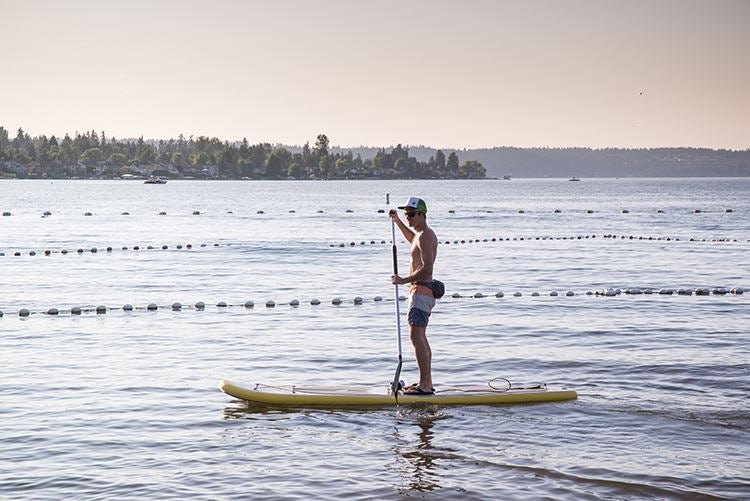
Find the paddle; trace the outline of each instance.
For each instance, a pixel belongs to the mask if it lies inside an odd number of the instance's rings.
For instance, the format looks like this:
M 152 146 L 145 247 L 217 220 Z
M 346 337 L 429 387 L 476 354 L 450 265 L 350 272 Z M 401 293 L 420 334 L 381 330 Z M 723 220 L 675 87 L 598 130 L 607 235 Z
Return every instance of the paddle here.
M 395 301 L 396 309 L 397 331 L 398 357 L 398 362 L 394 378 L 391 384 L 391 389 L 396 401 L 397 406 L 398 404 L 398 394 L 400 382 L 400 375 L 402 367 L 402 352 L 401 335 L 400 312 L 398 284 L 394 284 L 395 288 Z M 393 271 L 394 275 L 398 274 L 397 250 L 395 240 L 395 221 L 391 218 L 392 236 Z

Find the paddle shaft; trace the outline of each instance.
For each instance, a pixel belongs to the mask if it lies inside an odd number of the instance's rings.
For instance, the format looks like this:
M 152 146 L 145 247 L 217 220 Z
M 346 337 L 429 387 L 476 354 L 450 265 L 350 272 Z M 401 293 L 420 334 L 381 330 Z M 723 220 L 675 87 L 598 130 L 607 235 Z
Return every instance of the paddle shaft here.
M 396 371 L 391 386 L 392 391 L 397 403 L 398 403 L 398 395 L 400 376 L 403 362 L 402 357 L 401 328 L 398 284 L 395 284 L 395 303 L 397 326 L 398 363 Z M 398 275 L 398 266 L 395 229 L 395 221 L 391 218 L 392 228 L 392 244 L 393 266 L 393 271 L 394 275 Z

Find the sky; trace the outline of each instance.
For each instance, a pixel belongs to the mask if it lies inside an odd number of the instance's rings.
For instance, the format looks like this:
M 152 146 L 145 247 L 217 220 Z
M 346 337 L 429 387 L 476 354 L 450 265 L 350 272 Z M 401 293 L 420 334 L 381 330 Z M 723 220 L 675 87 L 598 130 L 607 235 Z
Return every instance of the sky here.
M 750 150 L 750 1 L 695 0 L 570 0 L 566 1 L 444 0 L 205 0 L 0 0 L 0 123 L 13 137 L 20 126 L 33 137 L 95 130 L 117 138 L 163 139 L 204 135 L 221 139 L 301 145 L 325 132 L 334 146 L 424 145 L 437 148 L 526 147 L 697 147 Z

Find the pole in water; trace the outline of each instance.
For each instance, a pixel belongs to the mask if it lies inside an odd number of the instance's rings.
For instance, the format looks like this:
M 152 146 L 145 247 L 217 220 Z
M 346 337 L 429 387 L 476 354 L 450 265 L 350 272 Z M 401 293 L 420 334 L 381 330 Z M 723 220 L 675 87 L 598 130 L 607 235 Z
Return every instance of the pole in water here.
M 389 205 L 390 201 L 389 203 L 389 193 L 386 193 L 386 205 Z

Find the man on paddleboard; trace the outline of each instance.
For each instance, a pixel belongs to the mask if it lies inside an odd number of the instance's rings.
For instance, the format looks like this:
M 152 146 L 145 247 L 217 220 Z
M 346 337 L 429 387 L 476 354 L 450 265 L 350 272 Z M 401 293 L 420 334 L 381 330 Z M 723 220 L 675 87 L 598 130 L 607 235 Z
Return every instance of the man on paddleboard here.
M 409 284 L 408 321 L 410 328 L 410 338 L 414 347 L 416 359 L 420 374 L 419 383 L 406 387 L 402 393 L 412 395 L 430 395 L 434 393 L 431 372 L 431 363 L 432 353 L 426 334 L 426 330 L 431 312 L 435 304 L 435 299 L 431 285 L 433 278 L 433 267 L 436 257 L 438 242 L 434 231 L 428 227 L 426 220 L 427 207 L 425 201 L 417 197 L 411 197 L 405 205 L 397 208 L 403 210 L 408 224 L 414 231 L 401 221 L 396 210 L 389 210 L 389 217 L 394 221 L 405 238 L 410 244 L 410 275 L 404 278 L 396 274 L 392 275 L 391 281 L 394 285 Z

